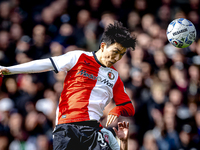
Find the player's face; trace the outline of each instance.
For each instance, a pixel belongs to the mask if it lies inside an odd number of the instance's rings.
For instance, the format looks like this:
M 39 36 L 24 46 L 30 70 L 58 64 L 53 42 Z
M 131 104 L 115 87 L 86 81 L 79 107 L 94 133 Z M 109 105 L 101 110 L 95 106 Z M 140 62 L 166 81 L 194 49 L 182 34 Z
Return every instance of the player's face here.
M 101 59 L 101 63 L 107 67 L 110 67 L 115 63 L 121 59 L 124 54 L 125 54 L 127 49 L 121 46 L 121 44 L 117 43 L 115 43 L 107 47 L 105 43 L 101 43 L 101 47 L 103 51 L 102 54 Z

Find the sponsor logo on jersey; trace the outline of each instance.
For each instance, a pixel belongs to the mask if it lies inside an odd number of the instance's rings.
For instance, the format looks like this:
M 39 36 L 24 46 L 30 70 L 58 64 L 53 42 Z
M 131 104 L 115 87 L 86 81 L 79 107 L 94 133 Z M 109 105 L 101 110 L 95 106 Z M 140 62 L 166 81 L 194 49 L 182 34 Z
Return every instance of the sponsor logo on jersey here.
M 173 36 L 174 36 L 184 32 L 187 32 L 188 31 L 186 27 L 185 29 L 179 30 L 181 31 L 177 31 L 173 33 L 172 32 Z
M 108 75 L 109 79 L 113 80 L 115 77 L 113 73 L 112 72 L 108 72 Z
M 104 78 L 104 79 L 98 76 L 97 77 L 92 74 L 87 73 L 87 71 L 83 70 L 80 71 L 76 74 L 79 75 L 87 77 L 93 80 L 96 80 L 104 84 L 105 84 L 110 87 L 113 88 L 113 84 L 108 81 L 110 80 L 108 80 Z M 113 75 L 114 77 L 114 74 Z

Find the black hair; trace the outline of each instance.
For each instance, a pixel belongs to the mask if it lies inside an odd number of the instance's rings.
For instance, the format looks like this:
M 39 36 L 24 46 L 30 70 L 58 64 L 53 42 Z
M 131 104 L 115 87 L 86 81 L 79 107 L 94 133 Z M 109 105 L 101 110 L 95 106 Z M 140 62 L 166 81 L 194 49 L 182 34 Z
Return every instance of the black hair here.
M 101 42 L 105 42 L 107 46 L 109 46 L 114 43 L 118 43 L 122 45 L 123 47 L 128 48 L 132 48 L 133 51 L 135 48 L 136 42 L 136 38 L 133 36 L 131 34 L 127 28 L 123 26 L 124 25 L 120 22 L 116 21 L 114 21 L 114 24 L 110 24 L 106 27 L 101 39 Z

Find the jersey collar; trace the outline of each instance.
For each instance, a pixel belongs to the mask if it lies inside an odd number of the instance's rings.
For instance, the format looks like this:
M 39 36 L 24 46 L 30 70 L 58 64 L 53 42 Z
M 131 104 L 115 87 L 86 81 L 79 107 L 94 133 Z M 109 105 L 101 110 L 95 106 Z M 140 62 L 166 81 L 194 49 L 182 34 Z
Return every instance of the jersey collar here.
M 98 51 L 94 51 L 92 52 L 95 59 L 97 63 L 103 67 L 107 68 L 106 67 L 106 66 L 100 63 L 100 62 L 97 58 L 95 53 Z

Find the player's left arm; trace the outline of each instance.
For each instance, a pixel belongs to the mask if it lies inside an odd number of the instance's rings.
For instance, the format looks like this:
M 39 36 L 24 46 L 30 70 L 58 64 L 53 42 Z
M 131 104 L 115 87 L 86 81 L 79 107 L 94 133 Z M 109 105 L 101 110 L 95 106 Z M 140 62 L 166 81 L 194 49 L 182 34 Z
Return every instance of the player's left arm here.
M 120 115 L 125 116 L 133 116 L 135 114 L 135 110 L 131 101 L 129 97 L 126 93 L 123 82 L 121 80 L 119 76 L 118 79 L 116 83 L 113 88 L 113 96 L 114 94 L 113 98 L 115 102 L 116 106 L 117 107 L 115 107 L 110 111 L 108 115 L 107 120 L 106 126 L 107 126 L 116 120 Z

